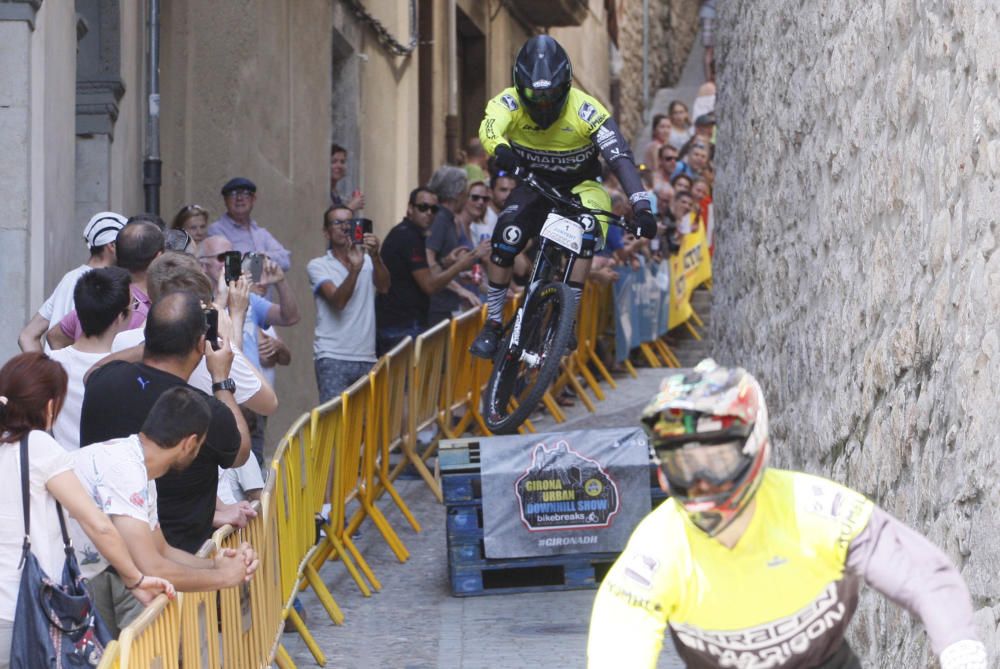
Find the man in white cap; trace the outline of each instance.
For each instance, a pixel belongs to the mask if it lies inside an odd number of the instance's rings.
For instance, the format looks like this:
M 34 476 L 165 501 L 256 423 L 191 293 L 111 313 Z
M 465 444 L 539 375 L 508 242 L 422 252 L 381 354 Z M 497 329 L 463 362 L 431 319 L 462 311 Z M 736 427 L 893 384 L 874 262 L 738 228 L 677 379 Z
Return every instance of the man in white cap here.
M 89 270 L 116 265 L 116 241 L 118 233 L 126 224 L 127 218 L 119 214 L 105 211 L 95 214 L 85 226 L 83 236 L 90 251 L 90 257 L 87 262 L 65 274 L 53 292 L 19 334 L 18 343 L 22 351 L 43 351 L 43 337 L 52 323 L 57 323 L 68 313 L 74 309 L 73 293 L 78 279 Z

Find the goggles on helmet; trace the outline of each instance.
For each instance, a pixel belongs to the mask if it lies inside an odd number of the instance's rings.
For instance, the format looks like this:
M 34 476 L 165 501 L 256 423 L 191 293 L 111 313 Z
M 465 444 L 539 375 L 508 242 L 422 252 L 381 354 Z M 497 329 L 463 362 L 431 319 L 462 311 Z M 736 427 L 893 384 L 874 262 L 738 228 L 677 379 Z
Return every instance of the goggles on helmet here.
M 688 488 L 694 485 L 696 481 L 702 481 L 714 486 L 720 486 L 736 480 L 750 464 L 751 459 L 743 453 L 744 441 L 739 440 L 713 444 L 706 444 L 699 442 L 691 442 L 677 448 L 657 449 L 657 453 L 664 471 L 672 485 Z
M 541 89 L 531 88 L 525 88 L 523 92 L 526 102 L 539 107 L 547 107 L 562 103 L 565 97 L 566 92 L 563 87 L 550 87 Z

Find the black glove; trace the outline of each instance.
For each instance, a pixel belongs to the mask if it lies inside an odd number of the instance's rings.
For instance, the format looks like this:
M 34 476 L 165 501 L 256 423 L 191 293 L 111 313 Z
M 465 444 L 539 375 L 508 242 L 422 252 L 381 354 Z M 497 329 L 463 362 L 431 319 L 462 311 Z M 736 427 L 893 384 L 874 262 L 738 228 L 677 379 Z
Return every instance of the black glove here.
M 680 245 L 678 237 L 676 224 L 668 224 L 667 230 L 664 236 L 666 243 L 668 254 L 676 254 L 680 249 Z
M 526 168 L 521 158 L 506 144 L 499 144 L 494 151 L 496 165 L 501 169 L 515 177 L 520 177 L 526 172 Z
M 633 219 L 634 226 L 638 235 L 647 239 L 653 239 L 657 233 L 657 226 L 655 216 L 647 209 L 641 209 L 635 212 Z

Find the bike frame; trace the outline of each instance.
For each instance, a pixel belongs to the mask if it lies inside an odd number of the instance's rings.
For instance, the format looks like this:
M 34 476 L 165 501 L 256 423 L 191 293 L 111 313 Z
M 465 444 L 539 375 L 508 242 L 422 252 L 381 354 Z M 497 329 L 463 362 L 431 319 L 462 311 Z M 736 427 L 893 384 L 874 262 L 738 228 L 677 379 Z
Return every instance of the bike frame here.
M 513 331 L 508 349 L 508 355 L 515 355 L 519 353 L 524 312 L 536 294 L 539 287 L 553 280 L 553 274 L 559 266 L 564 263 L 565 267 L 559 282 L 569 283 L 575 263 L 579 255 L 545 238 L 540 237 L 539 249 L 525 293 L 525 298 L 516 313 L 513 325 Z M 624 227 L 624 220 L 610 212 L 585 207 L 580 203 L 564 197 L 540 183 L 535 176 L 529 174 L 523 181 L 554 204 L 550 211 L 557 211 L 561 208 L 572 210 L 577 217 L 581 215 L 602 216 L 606 217 L 609 223 Z M 585 229 L 585 225 L 576 218 L 566 216 Z

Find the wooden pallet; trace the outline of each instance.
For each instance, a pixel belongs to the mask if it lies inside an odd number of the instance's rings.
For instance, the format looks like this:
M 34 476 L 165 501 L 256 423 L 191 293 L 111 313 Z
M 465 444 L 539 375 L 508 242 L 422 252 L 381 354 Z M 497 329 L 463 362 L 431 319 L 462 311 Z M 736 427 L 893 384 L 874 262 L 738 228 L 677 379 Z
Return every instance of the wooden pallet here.
M 577 553 L 526 558 L 490 559 L 485 556 L 478 437 L 444 441 L 440 442 L 438 459 L 446 513 L 447 544 L 450 581 L 453 595 L 468 596 L 509 593 L 596 588 L 617 557 L 618 553 Z M 651 465 L 651 495 L 654 508 L 667 497 L 656 483 L 655 468 Z

